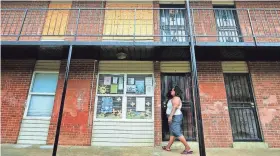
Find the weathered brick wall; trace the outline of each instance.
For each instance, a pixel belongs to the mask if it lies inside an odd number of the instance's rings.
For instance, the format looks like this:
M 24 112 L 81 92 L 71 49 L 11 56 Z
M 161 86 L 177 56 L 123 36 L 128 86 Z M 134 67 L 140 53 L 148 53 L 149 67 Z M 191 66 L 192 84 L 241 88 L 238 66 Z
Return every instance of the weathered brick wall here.
M 99 1 L 76 1 L 72 2 L 72 9 L 87 8 L 97 8 L 88 10 L 82 9 L 80 12 L 80 17 L 79 19 L 78 32 L 76 28 L 76 27 L 78 15 L 78 10 L 71 10 L 68 21 L 67 33 L 66 34 L 70 35 L 74 35 L 77 31 L 77 35 L 101 35 L 103 34 L 103 30 L 104 18 L 105 11 L 100 8 L 104 8 L 105 4 L 105 2 Z M 87 36 L 81 37 L 81 36 L 76 38 L 76 40 L 81 41 L 92 41 L 101 40 L 102 36 Z M 74 40 L 74 37 L 67 37 L 66 41 L 67 40 Z
M 91 84 L 92 80 L 97 81 L 93 78 L 94 64 L 94 60 L 72 60 L 70 69 L 69 76 L 67 91 L 65 102 L 62 122 L 60 135 L 59 144 L 64 145 L 90 145 L 92 124 L 92 113 L 94 105 L 94 97 L 93 98 L 91 106 L 90 105 L 90 100 Z M 48 144 L 54 144 L 55 133 L 61 100 L 66 63 L 66 61 L 62 61 L 60 69 L 59 79 L 58 84 L 51 121 L 47 143 Z M 93 97 L 95 94 L 95 84 L 93 90 Z
M 272 37 L 273 35 L 280 34 L 280 22 L 279 24 L 280 11 L 272 10 L 263 11 L 259 10 L 253 10 L 256 8 L 265 8 L 269 9 L 273 8 L 278 9 L 280 8 L 280 1 L 260 2 L 251 2 L 242 1 L 238 2 L 235 2 L 237 8 L 241 9 L 242 8 L 247 8 L 252 9 L 249 12 L 251 17 L 254 33 L 261 37 L 257 37 L 257 42 L 280 42 L 279 35 L 278 37 L 276 36 Z M 241 10 L 239 11 L 238 12 L 238 16 L 241 29 L 242 35 L 248 35 L 252 36 L 252 32 L 250 26 L 248 14 L 247 10 Z M 244 37 L 244 41 L 251 42 L 253 41 L 252 37 Z
M 160 35 L 160 18 L 159 20 L 160 14 L 160 10 L 155 10 L 159 8 L 160 8 L 159 2 L 158 1 L 154 1 L 153 4 L 153 8 L 157 8 L 153 11 L 153 17 L 154 31 L 154 35 L 159 35 Z M 157 37 L 155 36 L 154 39 L 155 42 L 159 42 L 161 39 L 161 37 Z
M 31 81 L 32 77 L 32 73 L 35 65 L 35 60 L 1 60 L 1 90 L 1 143 L 16 143 L 20 128 L 21 121 L 24 113 L 26 102 Z
M 154 99 L 154 125 L 155 137 L 154 142 L 156 146 L 159 146 L 161 144 L 162 138 L 162 130 L 161 107 L 161 79 L 160 64 L 159 62 L 155 62 L 154 65 L 154 66 L 155 86 L 156 84 L 155 88 Z
M 193 29 L 194 33 L 192 34 L 197 35 L 202 35 L 202 36 L 198 36 L 194 39 L 199 42 L 215 42 L 217 41 L 217 37 L 209 37 L 209 35 L 217 35 L 216 24 L 215 18 L 213 10 L 206 10 L 194 9 L 193 12 L 192 16 L 194 19 Z M 210 1 L 206 2 L 191 2 L 190 5 L 191 8 L 213 8 L 212 2 Z M 204 34 L 205 37 L 203 37 Z
M 198 75 L 200 94 L 201 106 L 201 110 L 203 123 L 205 142 L 206 147 L 231 147 L 233 142 L 232 138 L 232 134 L 228 109 L 225 86 L 221 64 L 221 62 L 198 62 Z
M 6 35 L 19 35 L 22 24 L 23 18 L 24 20 L 25 9 L 36 8 L 48 8 L 49 2 L 47 1 L 34 2 L 36 1 L 32 2 L 1 2 L 1 8 L 6 9 L 20 9 L 22 10 L 12 11 L 1 11 L 1 34 Z M 42 33 L 43 28 L 47 11 L 45 11 L 31 10 L 27 12 L 25 21 L 22 30 L 22 35 L 41 35 Z M 33 40 L 35 41 L 40 40 L 40 36 L 36 37 L 32 37 L 28 36 L 30 37 L 22 37 L 18 40 L 24 41 L 29 40 Z M 4 36 L 3 35 L 1 40 L 5 40 L 14 41 L 18 38 L 17 37 L 13 37 Z
M 249 62 L 249 66 L 252 79 L 253 86 L 256 100 L 256 104 L 258 109 L 260 124 L 262 128 L 264 139 L 265 142 L 269 144 L 269 147 L 276 148 L 280 147 L 280 118 L 280 62 Z

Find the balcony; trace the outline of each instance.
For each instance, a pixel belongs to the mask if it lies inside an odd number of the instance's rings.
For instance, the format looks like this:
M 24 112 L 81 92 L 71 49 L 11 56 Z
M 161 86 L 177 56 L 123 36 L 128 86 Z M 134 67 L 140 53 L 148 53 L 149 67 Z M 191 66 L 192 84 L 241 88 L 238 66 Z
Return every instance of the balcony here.
M 193 27 L 193 36 L 196 46 L 254 46 L 258 45 L 269 46 L 280 46 L 280 9 L 240 9 L 218 8 L 191 8 L 191 21 L 188 21 L 186 8 L 160 8 L 156 9 L 132 8 L 125 9 L 115 8 L 98 8 L 84 9 L 1 9 L 1 17 L 2 15 L 1 28 L 2 44 L 16 45 L 33 44 L 37 45 L 48 44 L 56 44 L 99 45 L 134 45 L 183 46 L 188 46 L 190 41 L 189 24 Z

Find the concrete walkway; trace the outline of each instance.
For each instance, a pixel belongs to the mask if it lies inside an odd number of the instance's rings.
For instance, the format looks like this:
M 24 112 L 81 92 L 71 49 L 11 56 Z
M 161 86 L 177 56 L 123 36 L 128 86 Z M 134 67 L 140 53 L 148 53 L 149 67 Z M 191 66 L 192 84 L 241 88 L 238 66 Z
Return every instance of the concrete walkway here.
M 65 147 L 59 146 L 57 156 L 181 156 L 180 151 L 181 153 L 182 149 L 172 149 L 172 152 L 168 152 L 164 151 L 159 147 L 154 148 L 152 147 L 138 147 L 140 148 L 133 147 L 127 148 L 129 147 L 72 147 L 74 146 L 69 147 Z M 220 148 L 218 149 L 212 148 L 207 150 L 207 156 L 280 156 L 280 149 L 246 149 Z M 1 155 L 4 156 L 51 156 L 52 152 L 52 146 L 39 146 L 25 147 L 17 145 L 1 145 Z M 199 152 L 198 149 L 194 149 L 195 154 L 194 152 L 193 156 L 199 156 Z

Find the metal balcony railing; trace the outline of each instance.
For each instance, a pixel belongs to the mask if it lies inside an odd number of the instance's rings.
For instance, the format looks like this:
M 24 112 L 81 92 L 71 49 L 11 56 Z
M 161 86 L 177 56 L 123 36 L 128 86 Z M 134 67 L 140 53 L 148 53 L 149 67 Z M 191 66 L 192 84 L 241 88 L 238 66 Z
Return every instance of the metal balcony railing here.
M 41 41 L 46 40 L 83 41 L 115 41 L 160 42 L 186 43 L 188 36 L 187 37 L 186 27 L 185 8 L 174 9 L 170 8 L 166 9 L 114 9 L 95 8 L 93 9 L 2 9 L 1 13 L 2 17 L 1 30 L 2 40 L 20 41 L 33 40 Z
M 193 27 L 193 36 L 195 40 L 195 44 L 204 43 L 243 43 L 280 42 L 280 9 L 257 9 L 201 8 L 191 8 L 191 17 L 192 21 L 187 21 L 186 8 L 161 8 L 155 9 L 136 8 L 120 9 L 98 8 L 84 9 L 1 9 L 1 31 L 2 41 L 77 41 L 104 42 L 113 41 L 166 43 L 189 44 L 189 34 L 188 23 Z
M 191 8 L 192 20 L 192 25 L 194 29 L 194 35 L 196 43 L 203 42 L 217 42 L 228 43 L 232 42 L 237 43 L 237 42 L 250 43 L 273 42 L 280 42 L 280 9 L 247 9 L 225 8 L 213 8 L 209 9 L 199 8 Z

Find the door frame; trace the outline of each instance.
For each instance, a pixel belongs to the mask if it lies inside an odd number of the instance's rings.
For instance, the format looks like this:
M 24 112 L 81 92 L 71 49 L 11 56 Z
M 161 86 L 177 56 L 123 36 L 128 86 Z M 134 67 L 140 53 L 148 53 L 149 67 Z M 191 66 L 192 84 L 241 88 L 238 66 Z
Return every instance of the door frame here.
M 194 106 L 193 99 L 192 89 L 190 89 L 190 94 L 191 101 L 189 101 L 190 108 L 192 113 L 192 137 L 190 138 L 186 138 L 188 137 L 184 135 L 187 141 L 196 141 L 197 132 L 196 131 L 196 122 Z M 191 73 L 187 72 L 185 73 L 161 73 L 161 85 L 160 83 L 161 87 L 163 82 L 163 77 L 166 76 L 189 76 L 191 79 Z M 165 115 L 165 111 L 163 111 L 164 107 L 163 109 L 163 101 L 164 103 L 162 96 L 162 91 L 161 93 L 161 116 L 163 117 Z M 184 130 L 184 126 L 182 122 L 182 130 Z M 163 135 L 162 137 L 162 141 L 166 141 L 168 140 L 164 140 Z M 191 84 L 190 88 L 191 88 L 192 84 L 192 81 L 190 81 L 190 86 Z M 163 124 L 164 119 L 162 117 L 162 126 Z M 164 132 L 163 129 L 163 125 L 162 128 L 162 133 Z

